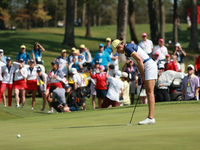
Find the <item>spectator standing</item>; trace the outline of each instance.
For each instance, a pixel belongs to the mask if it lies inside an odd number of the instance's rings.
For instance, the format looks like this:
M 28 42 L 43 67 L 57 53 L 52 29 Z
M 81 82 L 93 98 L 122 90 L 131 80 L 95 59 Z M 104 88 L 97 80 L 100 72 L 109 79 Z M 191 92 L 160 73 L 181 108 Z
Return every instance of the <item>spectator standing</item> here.
M 98 99 L 98 104 L 99 108 L 101 108 L 102 102 L 102 100 L 106 97 L 107 91 L 107 84 L 106 73 L 104 71 L 104 66 L 102 65 L 100 65 L 99 70 L 101 72 L 96 72 L 96 73 L 94 76 L 91 72 L 91 69 L 90 71 L 90 75 L 92 79 L 96 79 L 96 84 L 95 88 L 97 93 L 97 95 L 96 95 Z
M 200 78 L 200 55 L 199 55 L 196 60 L 195 63 L 195 75 L 199 76 Z
M 125 106 L 130 105 L 129 89 L 129 84 L 127 80 L 128 78 L 128 73 L 124 72 L 122 72 L 121 77 L 121 81 L 123 82 L 124 86 L 123 94 L 122 97 L 122 101 L 120 98 L 119 103 L 120 106 Z
M 116 51 L 116 54 L 113 55 L 113 53 L 110 54 L 111 61 L 111 65 L 115 66 L 114 67 L 114 70 L 117 71 L 119 70 L 119 66 L 118 59 L 119 55 Z
M 99 52 L 95 54 L 93 61 L 93 63 L 94 65 L 96 61 L 99 61 L 100 65 L 103 65 L 105 69 L 105 71 L 106 71 L 111 62 L 111 59 L 108 52 L 104 51 L 104 45 L 103 44 L 99 44 Z
M 42 72 L 42 71 L 40 67 L 38 67 L 37 70 L 37 82 L 39 83 L 39 87 L 42 93 L 43 103 L 43 105 L 41 111 L 43 111 L 44 112 L 46 104 L 46 95 L 47 81 L 48 75 L 46 73 Z M 42 80 L 43 84 L 41 82 Z
M 85 46 L 85 51 L 86 55 L 85 58 L 87 63 L 91 63 L 92 61 L 92 56 L 88 48 L 86 47 Z
M 29 54 L 26 50 L 26 46 L 25 45 L 21 45 L 20 49 L 22 50 L 17 54 L 16 59 L 16 61 L 19 61 L 20 59 L 24 59 L 23 60 L 25 64 L 29 64 L 28 63 L 31 58 Z
M 71 64 L 72 63 L 72 59 L 75 57 L 76 58 L 76 62 L 78 62 L 78 53 L 79 51 L 75 49 L 77 48 L 73 47 L 71 50 L 71 53 L 68 58 L 68 64 Z
M 25 94 L 27 86 L 25 78 L 26 80 L 27 76 L 27 70 L 24 66 L 24 61 L 25 60 L 21 59 L 20 58 L 19 63 L 15 62 L 13 64 L 15 67 L 14 85 L 14 90 L 16 102 L 16 106 L 14 106 L 18 108 L 20 107 L 19 102 L 20 104 L 19 91 L 21 95 L 22 107 L 23 108 L 24 108 L 25 100 Z
M 83 67 L 80 61 L 83 61 L 82 60 L 82 55 L 79 55 L 78 58 L 79 61 L 77 62 L 76 63 L 76 58 L 73 58 L 72 62 L 73 60 L 73 63 L 72 68 L 76 68 L 78 72 L 82 72 L 83 68 Z
M 8 92 L 8 106 L 12 106 L 12 97 L 13 81 L 13 76 L 15 71 L 15 67 L 11 64 L 12 62 L 12 61 L 11 57 L 7 57 L 6 59 L 7 63 L 7 65 L 5 65 L 2 69 L 3 78 L 2 83 L 0 87 L 1 87 L 0 92 L 0 101 L 1 103 L 1 99 L 4 92 L 7 86 Z M 6 106 L 6 104 L 3 105 Z
M 196 75 L 192 74 L 194 73 L 194 67 L 191 63 L 189 66 L 188 64 L 187 71 L 188 75 L 183 78 L 182 87 L 182 100 L 199 100 L 199 95 L 198 97 L 199 91 L 199 87 L 200 87 L 199 83 L 199 79 Z
M 28 91 L 32 91 L 32 110 L 34 109 L 35 105 L 35 101 L 36 93 L 38 89 L 37 80 L 37 68 L 34 68 L 35 62 L 32 58 L 29 63 L 30 64 L 28 69 L 27 67 L 27 77 L 26 81 L 27 79 L 27 84 L 26 95 L 30 92 Z
M 177 60 L 177 56 L 175 55 L 172 56 L 173 62 L 174 60 L 177 66 L 178 72 L 181 72 L 181 67 Z
M 86 53 L 86 46 L 83 44 L 81 44 L 80 47 L 80 55 L 83 55 L 83 60 L 82 61 L 83 63 L 86 62 L 86 57 L 88 60 L 91 59 L 89 53 Z
M 102 104 L 102 108 L 108 108 L 111 104 L 113 108 L 114 107 L 118 107 L 119 105 L 119 100 L 123 93 L 124 88 L 124 84 L 123 83 L 120 79 L 121 75 L 121 71 L 116 71 L 115 76 L 116 77 L 109 77 L 108 72 L 109 74 L 109 68 L 108 68 L 106 76 L 108 79 L 109 86 L 108 91 L 104 100 Z
M 174 50 L 173 55 L 176 55 L 177 56 L 177 60 L 178 62 L 181 66 L 181 72 L 184 73 L 185 73 L 185 67 L 184 58 L 187 54 L 186 53 L 184 49 L 183 51 L 181 44 L 180 43 L 176 43 L 175 45 L 176 47 L 175 52 Z
M 153 44 L 151 40 L 147 39 L 147 35 L 148 34 L 144 33 L 142 35 L 143 40 L 139 43 L 139 45 L 151 58 L 151 56 L 153 49 Z
M 0 53 L 1 57 L 0 61 L 1 61 L 6 64 L 7 63 L 6 58 L 6 56 L 4 54 L 4 50 L 2 49 L 0 49 Z
M 1 61 L 0 61 L 0 88 L 2 86 L 2 80 L 3 78 L 2 78 L 2 67 L 4 67 L 6 64 Z M 4 105 L 6 107 L 6 98 L 4 93 L 2 93 L 3 103 L 4 103 Z M 2 55 L 0 55 L 0 60 L 1 60 Z M 0 99 L 0 100 L 2 100 Z M 0 102 L 1 102 L 1 101 Z
M 68 59 L 66 55 L 67 53 L 66 54 L 66 49 L 63 49 L 61 52 L 61 56 L 57 57 L 57 60 L 59 64 L 59 67 L 62 71 L 65 77 L 67 76 L 67 71 L 68 63 Z
M 46 51 L 45 50 L 42 46 L 42 45 L 37 42 L 35 42 L 34 46 L 34 50 L 32 50 L 32 56 L 33 60 L 37 63 L 35 64 L 43 64 L 42 57 L 42 52 Z
M 109 38 L 106 38 L 106 45 L 104 47 L 104 51 L 108 52 L 110 56 L 111 52 L 112 54 L 111 45 L 111 38 L 107 37 Z
M 140 104 L 147 104 L 148 102 L 146 92 L 144 85 L 142 89 L 142 79 L 139 73 L 138 72 L 138 76 L 135 76 L 139 79 L 135 79 L 138 81 L 137 91 L 137 95 L 138 95 L 140 100 Z
M 155 52 L 155 54 L 153 59 L 156 63 L 158 67 L 160 63 L 162 63 L 159 59 L 159 52 Z
M 154 58 L 155 53 L 158 52 L 159 54 L 159 60 L 162 60 L 160 61 L 165 60 L 165 56 L 168 54 L 168 50 L 167 49 L 164 45 L 164 40 L 163 39 L 159 39 L 159 41 L 158 45 L 154 47 L 153 52 L 152 53 Z
M 173 60 L 171 60 L 171 58 L 170 54 L 167 54 L 166 57 L 166 62 L 164 66 L 165 66 L 165 71 L 168 70 L 174 70 L 174 71 L 178 72 L 178 70 L 176 62 Z

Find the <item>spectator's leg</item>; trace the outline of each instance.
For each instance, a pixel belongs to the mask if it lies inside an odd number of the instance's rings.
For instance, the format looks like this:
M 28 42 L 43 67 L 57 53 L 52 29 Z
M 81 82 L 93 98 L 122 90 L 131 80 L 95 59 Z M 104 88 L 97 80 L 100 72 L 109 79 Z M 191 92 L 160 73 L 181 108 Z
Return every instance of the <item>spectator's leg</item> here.
M 95 108 L 95 97 L 97 96 L 93 95 L 92 96 L 92 104 L 94 110 Z
M 35 99 L 37 90 L 33 90 L 32 93 L 32 107 L 34 110 L 35 105 L 35 101 L 36 103 Z

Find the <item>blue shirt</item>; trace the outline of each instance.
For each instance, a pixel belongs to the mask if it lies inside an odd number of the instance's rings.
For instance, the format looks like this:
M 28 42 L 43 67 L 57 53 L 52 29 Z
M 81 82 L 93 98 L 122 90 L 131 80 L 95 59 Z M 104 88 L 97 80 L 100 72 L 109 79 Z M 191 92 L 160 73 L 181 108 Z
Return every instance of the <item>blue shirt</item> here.
M 110 44 L 108 48 L 107 46 L 108 45 L 104 46 L 104 51 L 108 52 L 110 55 L 112 51 L 111 49 L 111 45 Z
M 89 59 L 87 53 L 89 53 L 90 57 L 91 62 L 90 60 L 91 63 L 92 61 L 92 57 L 90 52 L 88 50 L 87 52 L 83 52 L 83 54 L 87 62 Z
M 131 57 L 131 55 L 135 50 L 137 53 L 138 47 L 136 44 L 129 43 L 127 44 L 125 44 L 125 54 L 127 57 Z
M 59 60 L 60 58 L 64 59 L 60 56 L 58 56 L 57 59 Z M 67 56 L 64 60 L 68 61 L 68 57 Z
M 73 63 L 72 68 L 76 68 L 78 72 L 79 70 L 80 72 L 79 62 L 76 62 L 76 67 Z
M 39 50 L 31 50 L 33 51 L 31 52 L 35 54 L 35 59 L 39 59 L 37 58 L 42 56 L 41 53 L 41 49 L 37 49 Z
M 7 64 L 6 59 L 7 57 L 3 55 L 1 59 L 5 64 Z
M 137 68 L 135 64 L 134 63 L 132 70 L 130 67 L 126 67 L 125 70 L 125 72 L 127 72 L 129 80 L 136 80 L 134 79 Z M 131 74 L 131 75 L 130 76 L 130 74 Z
M 108 62 L 111 63 L 111 59 L 108 52 L 104 51 L 101 53 L 99 52 L 95 54 L 93 61 L 93 64 L 95 64 L 96 60 L 98 60 L 100 64 L 100 65 L 107 66 Z
M 28 52 L 25 51 L 23 55 L 22 52 L 19 52 L 16 57 L 16 61 L 17 60 L 23 59 L 25 62 L 26 65 L 29 59 L 30 61 L 31 58 Z

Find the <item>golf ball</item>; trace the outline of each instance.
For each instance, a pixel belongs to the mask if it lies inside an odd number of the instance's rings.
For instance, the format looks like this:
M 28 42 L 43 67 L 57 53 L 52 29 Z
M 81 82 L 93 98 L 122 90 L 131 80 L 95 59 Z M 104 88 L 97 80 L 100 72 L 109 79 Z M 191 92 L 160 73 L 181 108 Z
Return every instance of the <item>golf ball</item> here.
M 17 138 L 20 138 L 22 136 L 19 134 L 17 134 Z

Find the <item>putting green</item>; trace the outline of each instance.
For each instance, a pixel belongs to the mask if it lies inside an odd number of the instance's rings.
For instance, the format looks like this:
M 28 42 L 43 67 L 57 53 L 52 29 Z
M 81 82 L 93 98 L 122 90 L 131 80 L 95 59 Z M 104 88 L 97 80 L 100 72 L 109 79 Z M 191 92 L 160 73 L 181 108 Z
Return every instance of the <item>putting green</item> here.
M 91 149 L 115 149 L 119 150 L 126 149 L 148 149 L 159 150 L 163 149 L 170 150 L 198 149 L 200 146 L 200 118 L 199 120 L 200 112 L 200 106 L 198 101 L 193 103 L 173 104 L 156 105 L 155 109 L 156 119 L 156 124 L 152 125 L 140 126 L 136 124 L 147 115 L 147 105 L 137 108 L 133 120 L 133 126 L 126 126 L 130 119 L 133 107 L 123 107 L 115 109 L 109 109 L 85 111 L 71 113 L 53 114 L 44 114 L 42 115 L 36 111 L 32 112 L 38 115 L 35 117 L 16 118 L 11 115 L 11 120 L 1 120 L 0 125 L 0 146 L 2 150 L 19 149 L 43 149 L 41 150 L 50 149 L 84 149 L 90 150 Z M 21 138 L 17 138 L 17 134 L 21 134 Z M 0 112 L 1 115 L 5 115 L 5 112 Z M 21 111 L 20 107 L 19 111 Z

